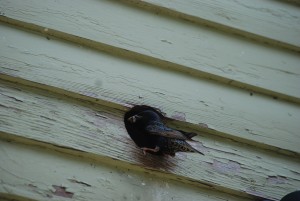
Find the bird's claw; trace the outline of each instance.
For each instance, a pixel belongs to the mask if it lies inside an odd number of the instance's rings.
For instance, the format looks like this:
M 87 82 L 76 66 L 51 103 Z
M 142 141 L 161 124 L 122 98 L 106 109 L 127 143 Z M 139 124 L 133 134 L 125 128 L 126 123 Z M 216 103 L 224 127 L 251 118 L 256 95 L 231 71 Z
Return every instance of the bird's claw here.
M 141 150 L 142 150 L 144 155 L 146 155 L 146 151 L 158 152 L 160 149 L 160 147 L 156 146 L 154 149 L 145 147 L 141 148 Z
M 144 147 L 142 148 L 141 149 L 144 155 L 148 154 L 147 153 L 146 151 L 149 149 Z

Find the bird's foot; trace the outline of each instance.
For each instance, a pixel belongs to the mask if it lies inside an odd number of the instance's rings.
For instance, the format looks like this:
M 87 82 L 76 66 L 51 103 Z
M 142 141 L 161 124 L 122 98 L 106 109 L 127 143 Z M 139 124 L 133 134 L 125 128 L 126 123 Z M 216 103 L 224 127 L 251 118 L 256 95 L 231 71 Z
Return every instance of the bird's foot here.
M 160 147 L 156 146 L 154 149 L 145 147 L 141 148 L 143 152 L 144 155 L 146 155 L 146 151 L 158 152 L 160 149 Z

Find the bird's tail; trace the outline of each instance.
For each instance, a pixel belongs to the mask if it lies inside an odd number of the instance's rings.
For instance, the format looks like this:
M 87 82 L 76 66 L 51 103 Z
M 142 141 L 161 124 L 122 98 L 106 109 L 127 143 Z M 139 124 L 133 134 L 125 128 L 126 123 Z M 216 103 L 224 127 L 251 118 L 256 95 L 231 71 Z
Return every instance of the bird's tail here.
M 191 148 L 191 152 L 195 152 L 203 155 L 205 154 L 203 153 L 188 143 L 187 143 L 190 147 Z
M 204 153 L 203 153 L 198 150 L 194 148 L 193 147 L 193 151 L 198 153 L 202 155 L 204 155 Z

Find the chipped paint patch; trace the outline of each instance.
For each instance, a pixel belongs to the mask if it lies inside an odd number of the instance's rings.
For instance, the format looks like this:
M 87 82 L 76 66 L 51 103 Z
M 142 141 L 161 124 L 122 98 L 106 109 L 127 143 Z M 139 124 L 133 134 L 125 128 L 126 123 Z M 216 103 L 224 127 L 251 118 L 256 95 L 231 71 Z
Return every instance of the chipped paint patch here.
M 28 187 L 36 189 L 34 188 L 37 188 L 37 186 L 32 184 L 28 184 Z
M 281 184 L 285 184 L 287 183 L 287 179 L 285 177 L 279 176 L 270 176 L 266 179 L 268 184 L 274 185 Z
M 215 170 L 220 173 L 225 174 L 233 175 L 239 173 L 241 169 L 240 164 L 234 161 L 229 161 L 226 163 L 221 162 L 214 159 L 213 162 L 212 166 L 214 170 Z
M 202 128 L 209 128 L 207 124 L 203 123 L 198 123 L 198 125 Z
M 165 40 L 162 40 L 160 41 L 168 44 L 172 44 L 173 43 L 169 41 L 164 39 Z
M 72 198 L 74 194 L 74 193 L 66 191 L 66 187 L 54 185 L 51 186 L 56 190 L 53 192 L 53 196 L 54 195 L 67 198 Z
M 186 117 L 185 113 L 176 111 L 171 115 L 172 118 L 178 120 L 182 121 L 186 121 Z

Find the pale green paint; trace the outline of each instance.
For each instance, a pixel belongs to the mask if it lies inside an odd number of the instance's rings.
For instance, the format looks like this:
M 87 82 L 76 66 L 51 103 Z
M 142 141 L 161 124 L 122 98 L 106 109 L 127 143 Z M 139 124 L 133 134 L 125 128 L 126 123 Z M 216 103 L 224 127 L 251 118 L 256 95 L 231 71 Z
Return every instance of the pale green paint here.
M 285 1 L 271 1 L 253 0 L 249 1 L 239 0 L 216 0 L 212 1 L 208 0 L 191 0 L 187 1 L 175 0 L 143 0 L 143 2 L 152 4 L 161 10 L 168 9 L 168 13 L 172 15 L 178 15 L 183 18 L 225 30 L 228 29 L 234 33 L 262 41 L 300 51 L 300 11 L 298 7 Z M 175 14 L 174 11 L 179 12 Z
M 133 52 L 133 56 L 137 59 L 142 58 L 144 54 L 148 57 L 142 59 L 160 65 L 166 61 L 170 68 L 180 68 L 186 72 L 198 73 L 215 80 L 221 80 L 226 83 L 257 90 L 261 92 L 270 94 L 298 102 L 300 101 L 300 79 L 299 66 L 300 60 L 299 53 L 294 53 L 289 50 L 276 48 L 233 35 L 188 22 L 159 15 L 116 1 L 96 0 L 60 0 L 56 1 L 46 0 L 41 4 L 39 0 L 0 0 L 2 8 L 5 12 L 5 18 L 0 18 L 3 22 L 12 19 L 20 20 L 19 26 L 22 26 L 22 21 L 29 23 L 28 28 L 38 25 L 41 32 L 46 27 L 51 34 L 70 39 L 73 35 L 81 37 L 72 41 L 76 43 L 81 38 L 90 40 L 82 42 L 95 47 L 102 46 L 102 50 L 116 46 L 115 51 L 109 50 L 112 54 L 122 51 L 120 49 L 128 50 Z M 289 24 L 289 17 L 282 16 L 283 21 Z M 281 30 L 286 31 L 286 27 L 276 26 Z M 298 12 L 294 12 L 295 8 L 291 12 L 298 18 Z M 51 31 L 51 29 L 62 32 L 63 34 Z M 292 21 L 292 26 L 298 26 Z M 277 6 L 276 11 L 282 8 Z M 255 11 L 260 9 L 256 7 Z M 254 11 L 253 15 L 257 16 Z
M 0 140 L 0 172 L 1 178 L 0 193 L 6 193 L 38 200 L 68 200 L 113 201 L 111 200 L 120 201 L 168 201 L 166 200 L 181 201 L 185 200 L 190 201 L 196 200 L 219 201 L 231 200 L 234 201 L 247 201 L 245 199 L 230 195 L 185 184 L 143 173 L 139 173 L 131 170 L 113 166 L 104 163 L 63 154 L 43 148 L 38 148 L 33 146 L 10 143 Z M 73 193 L 72 199 L 64 197 L 55 192 L 53 185 L 58 186 L 65 187 L 67 192 Z
M 0 31 L 2 38 L 0 68 L 2 73 L 18 78 L 22 78 L 33 82 L 55 87 L 97 99 L 103 99 L 107 101 L 124 105 L 137 104 L 145 104 L 160 108 L 169 117 L 189 122 L 199 129 L 204 130 L 201 125 L 207 125 L 207 131 L 231 138 L 241 138 L 248 143 L 274 150 L 278 148 L 300 153 L 300 132 L 300 109 L 297 105 L 282 101 L 272 99 L 255 93 L 252 97 L 249 92 L 239 89 L 186 75 L 181 73 L 159 69 L 152 66 L 115 57 L 100 52 L 85 48 L 80 48 L 74 45 L 53 39 L 49 41 L 43 37 L 13 29 L 2 25 Z
M 92 105 L 39 90 L 32 90 L 18 85 L 1 82 L 1 94 L 0 98 L 2 107 L 0 111 L 1 121 L 0 131 L 7 133 L 5 138 L 19 138 L 36 140 L 47 143 L 51 148 L 51 144 L 82 151 L 83 157 L 87 157 L 90 153 L 100 161 L 110 161 L 123 166 L 160 175 L 161 177 L 174 179 L 179 181 L 197 184 L 197 182 L 212 185 L 219 190 L 242 195 L 249 194 L 280 199 L 286 192 L 296 190 L 300 183 L 299 173 L 300 163 L 298 159 L 268 151 L 263 150 L 253 146 L 248 146 L 239 142 L 231 142 L 226 139 L 214 137 L 210 135 L 202 135 L 194 138 L 200 142 L 198 148 L 204 152 L 205 156 L 196 153 L 186 154 L 180 153 L 174 158 L 169 157 L 162 158 L 149 156 L 145 157 L 142 153 L 134 144 L 126 132 L 123 123 L 122 112 L 101 106 Z M 282 179 L 285 180 L 280 183 L 274 182 Z M 118 162 L 111 159 L 118 159 Z
M 41 3 L 36 0 L 1 0 L 1 21 L 15 24 L 15 28 L 1 23 L 0 78 L 18 83 L 0 82 L 0 172 L 1 178 L 0 195 L 8 194 L 40 200 L 66 200 L 54 194 L 53 185 L 62 186 L 74 193 L 73 200 L 99 200 L 99 196 L 107 200 L 170 200 L 171 196 L 178 200 L 245 200 L 236 196 L 258 196 L 278 200 L 288 192 L 295 190 L 300 186 L 299 172 L 300 168 L 299 154 L 300 90 L 299 53 L 291 52 L 289 48 L 299 48 L 299 39 L 294 34 L 299 32 L 298 21 L 299 17 L 298 8 L 281 2 L 266 1 L 252 6 L 253 2 L 242 5 L 240 0 L 225 4 L 226 11 L 212 15 L 198 14 L 191 7 L 192 1 L 188 2 L 188 9 L 176 2 L 170 6 L 165 4 L 171 17 L 144 11 L 144 4 L 136 7 L 132 6 L 137 1 L 131 1 L 127 4 L 116 1 L 45 0 Z M 175 158 L 145 157 L 129 138 L 123 126 L 122 115 L 131 104 L 146 104 L 160 108 L 168 117 L 179 120 L 172 125 L 185 129 L 193 127 L 199 141 L 198 147 L 205 155 L 179 153 Z M 227 33 L 208 28 L 199 23 L 195 24 L 180 20 L 172 9 L 183 12 L 183 16 L 193 15 L 199 18 L 203 15 L 214 22 L 204 23 L 217 27 L 219 22 Z M 232 27 L 245 37 L 250 36 L 264 42 L 279 43 L 283 48 L 279 49 L 229 34 Z M 44 36 L 21 31 L 19 25 L 29 30 L 41 31 Z M 242 87 L 268 95 L 264 96 L 234 87 L 230 85 Z M 40 148 L 4 142 L 3 139 L 16 141 Z M 270 95 L 293 101 L 297 104 L 271 99 Z M 208 5 L 207 12 L 212 14 L 219 5 Z M 105 51 L 109 54 L 81 47 L 79 44 Z M 157 1 L 148 0 L 150 11 Z M 68 40 L 73 43 L 54 39 L 53 36 Z M 209 186 L 213 186 L 214 190 L 203 190 Z M 59 154 L 45 149 L 54 150 L 65 154 Z M 200 131 L 206 131 L 219 136 L 207 134 Z M 65 153 L 81 156 L 85 160 Z M 173 69 L 173 71 L 164 70 L 160 67 Z M 280 154 L 284 149 L 288 155 Z M 235 21 L 241 13 L 240 21 Z M 214 79 L 209 81 L 202 77 Z

